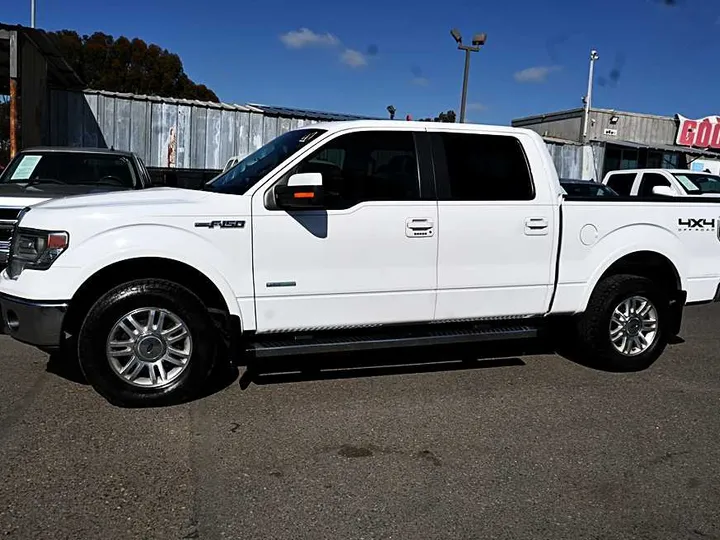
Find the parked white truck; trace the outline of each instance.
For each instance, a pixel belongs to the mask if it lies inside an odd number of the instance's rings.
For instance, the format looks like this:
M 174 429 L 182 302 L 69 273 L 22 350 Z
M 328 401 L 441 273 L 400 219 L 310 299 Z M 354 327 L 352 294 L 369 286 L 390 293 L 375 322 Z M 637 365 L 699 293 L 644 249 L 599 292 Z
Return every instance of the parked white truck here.
M 565 340 L 574 336 L 588 358 L 618 369 L 640 370 L 653 362 L 678 331 L 684 305 L 717 300 L 720 281 L 720 247 L 717 204 L 677 199 L 649 202 L 612 197 L 573 198 L 564 194 L 542 137 L 529 130 L 474 125 L 386 121 L 354 121 L 314 125 L 285 133 L 210 182 L 202 191 L 165 188 L 67 198 L 43 203 L 23 213 L 14 232 L 9 266 L 0 278 L 0 310 L 11 337 L 46 350 L 69 346 L 76 351 L 82 371 L 96 390 L 114 404 L 149 405 L 185 399 L 197 393 L 216 365 L 250 355 L 258 361 L 272 356 L 537 337 L 549 325 Z
M 720 176 L 707 172 L 682 169 L 625 169 L 607 172 L 602 183 L 622 196 L 655 197 L 720 197 Z

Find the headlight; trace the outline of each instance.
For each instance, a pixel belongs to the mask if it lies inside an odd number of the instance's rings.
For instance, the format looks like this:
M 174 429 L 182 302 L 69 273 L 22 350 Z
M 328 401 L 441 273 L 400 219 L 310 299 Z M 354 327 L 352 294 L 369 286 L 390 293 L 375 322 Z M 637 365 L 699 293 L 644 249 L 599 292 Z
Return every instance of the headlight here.
M 55 232 L 17 228 L 13 237 L 7 272 L 9 277 L 13 279 L 18 277 L 24 269 L 41 270 L 47 270 L 62 253 L 67 249 L 69 242 L 69 235 L 65 232 Z

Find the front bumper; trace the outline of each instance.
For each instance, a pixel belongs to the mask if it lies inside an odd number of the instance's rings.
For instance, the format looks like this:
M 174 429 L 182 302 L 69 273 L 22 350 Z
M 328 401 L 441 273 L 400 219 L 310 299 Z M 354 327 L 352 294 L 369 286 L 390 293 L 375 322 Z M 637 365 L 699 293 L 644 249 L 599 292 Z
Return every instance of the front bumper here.
M 68 306 L 68 302 L 56 301 L 43 301 L 27 300 L 0 294 L 0 323 L 4 328 L 4 332 L 17 340 L 40 348 L 49 350 L 59 348 L 61 343 L 62 328 L 64 319 Z

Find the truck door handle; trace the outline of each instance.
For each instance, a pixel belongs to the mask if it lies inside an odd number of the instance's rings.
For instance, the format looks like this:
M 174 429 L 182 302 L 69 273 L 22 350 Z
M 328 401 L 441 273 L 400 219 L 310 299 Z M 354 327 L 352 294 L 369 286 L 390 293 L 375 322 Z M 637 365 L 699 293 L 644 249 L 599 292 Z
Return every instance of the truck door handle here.
M 530 217 L 525 219 L 524 226 L 525 224 L 525 235 L 546 235 L 548 227 L 548 219 L 541 217 Z
M 548 222 L 546 218 L 527 218 L 525 221 L 525 226 L 531 229 L 542 229 L 548 227 Z
M 429 219 L 425 218 L 412 218 L 407 221 L 407 225 L 409 229 L 416 230 L 425 230 L 433 228 L 433 221 Z
M 410 218 L 406 220 L 406 236 L 411 238 L 418 237 L 428 237 L 434 235 L 434 221 L 428 218 Z

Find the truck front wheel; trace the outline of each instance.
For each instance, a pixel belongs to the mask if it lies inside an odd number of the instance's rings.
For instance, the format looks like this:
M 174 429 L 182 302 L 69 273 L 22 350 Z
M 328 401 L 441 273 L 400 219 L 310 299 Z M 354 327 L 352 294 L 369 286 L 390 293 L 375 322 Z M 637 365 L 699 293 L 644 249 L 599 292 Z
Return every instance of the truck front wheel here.
M 615 371 L 635 371 L 647 368 L 662 354 L 670 338 L 671 318 L 669 297 L 649 279 L 633 275 L 614 275 L 602 280 L 593 292 L 585 311 L 580 317 L 578 323 L 578 336 L 583 354 L 590 357 L 591 362 Z
M 215 364 L 216 352 L 216 330 L 204 304 L 197 296 L 184 287 L 168 281 L 151 279 L 134 281 L 118 286 L 101 297 L 90 309 L 81 327 L 78 338 L 78 352 L 81 369 L 92 387 L 111 403 L 122 406 L 154 406 L 181 402 L 194 396 L 204 385 Z

